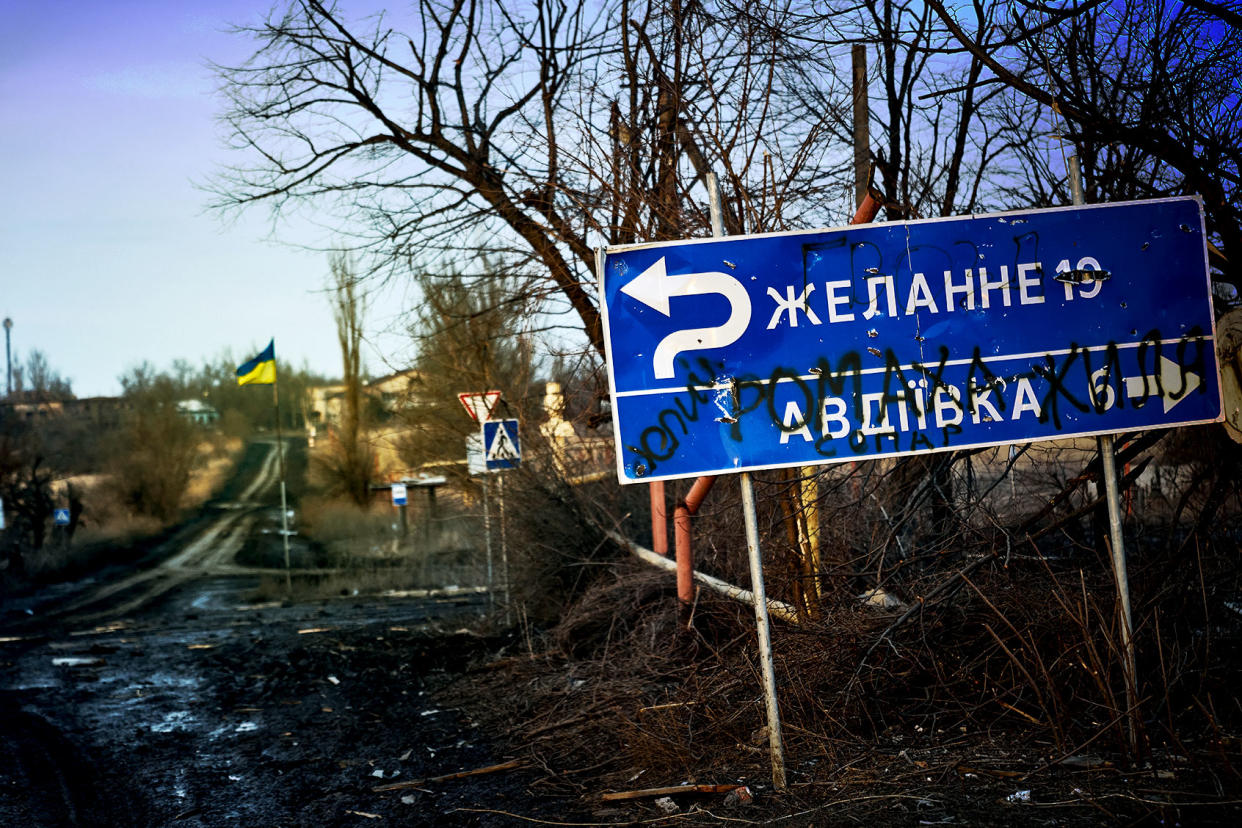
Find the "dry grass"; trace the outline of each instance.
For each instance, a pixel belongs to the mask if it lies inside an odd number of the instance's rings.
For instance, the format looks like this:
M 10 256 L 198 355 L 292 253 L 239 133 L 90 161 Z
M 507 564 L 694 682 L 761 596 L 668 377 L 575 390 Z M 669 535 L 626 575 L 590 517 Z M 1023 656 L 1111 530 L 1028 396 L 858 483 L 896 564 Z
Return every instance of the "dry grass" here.
M 180 503 L 180 509 L 185 510 L 196 508 L 206 502 L 214 492 L 218 491 L 230 474 L 243 447 L 243 442 L 239 437 L 221 437 L 217 439 L 200 443 L 197 449 L 198 457 L 191 472 L 190 478 Z
M 316 599 L 365 593 L 373 594 L 387 591 L 452 587 L 473 588 L 486 585 L 486 567 L 477 519 L 447 505 L 434 517 L 411 507 L 406 534 L 402 534 L 398 515 L 390 505 L 376 504 L 364 510 L 341 498 L 306 497 L 301 502 L 299 534 L 325 551 L 321 559 L 325 572 L 294 579 L 294 599 Z M 289 597 L 281 576 L 264 583 L 252 597 L 257 600 Z
M 1130 467 L 1125 513 L 1141 698 L 1136 745 L 1128 731 L 1115 600 L 1091 441 L 1014 452 L 1000 449 L 954 457 L 945 467 L 888 462 L 848 464 L 818 470 L 822 592 L 801 624 L 774 627 L 776 670 L 791 779 L 799 786 L 839 786 L 866 798 L 869 785 L 887 793 L 985 778 L 1003 787 L 1028 774 L 1076 803 L 1078 823 L 1091 824 L 1100 813 L 1077 796 L 1084 780 L 1058 776 L 1062 758 L 1099 768 L 1156 767 L 1165 781 L 1175 772 L 1182 799 L 1225 804 L 1242 793 L 1242 705 L 1235 699 L 1242 672 L 1242 576 L 1237 565 L 1240 450 L 1199 429 L 1200 444 L 1121 439 L 1121 465 Z M 752 610 L 701 591 L 689 631 L 679 628 L 672 575 L 647 570 L 581 531 L 581 523 L 620 529 L 646 545 L 649 535 L 645 487 L 579 486 L 566 491 L 527 474 L 512 474 L 505 487 L 516 508 L 509 536 L 527 551 L 521 561 L 530 588 L 515 599 L 545 602 L 549 586 L 564 600 L 557 620 L 542 637 L 522 629 L 515 654 L 466 679 L 456 698 L 475 716 L 505 734 L 515 749 L 549 772 L 534 788 L 562 796 L 667 784 L 766 780 L 769 772 Z M 695 520 L 695 567 L 740 586 L 750 586 L 736 485 L 723 477 Z M 783 500 L 796 486 L 778 473 L 756 475 L 768 596 L 793 603 L 795 589 L 809 586 Z M 858 596 L 880 587 L 903 603 L 883 611 Z M 1142 816 L 1154 808 L 1135 803 L 1108 813 Z M 669 503 L 684 493 L 689 483 L 671 483 Z M 1142 481 L 1144 468 L 1160 468 L 1160 479 Z
M 58 529 L 52 530 L 43 549 L 26 553 L 27 574 L 36 581 L 48 581 L 77 576 L 93 568 L 132 557 L 143 542 L 158 535 L 170 526 L 150 516 L 137 515 L 125 504 L 110 474 L 93 474 L 61 479 L 53 483 L 52 490 L 57 503 L 66 503 L 68 487 L 72 485 L 82 496 L 83 510 L 79 525 L 70 540 Z M 180 509 L 185 513 L 202 506 L 221 485 L 231 472 L 242 447 L 242 440 L 235 438 L 213 438 L 199 443 L 197 457 Z

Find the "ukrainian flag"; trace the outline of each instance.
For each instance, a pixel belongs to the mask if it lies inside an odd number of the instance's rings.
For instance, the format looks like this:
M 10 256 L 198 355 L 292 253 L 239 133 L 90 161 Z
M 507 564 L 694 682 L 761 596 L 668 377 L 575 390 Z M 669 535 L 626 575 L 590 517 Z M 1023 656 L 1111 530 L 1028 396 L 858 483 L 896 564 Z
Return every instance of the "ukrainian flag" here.
M 276 366 L 274 352 L 274 338 L 266 348 L 255 357 L 238 367 L 236 372 L 239 385 L 252 384 L 274 384 L 276 380 Z

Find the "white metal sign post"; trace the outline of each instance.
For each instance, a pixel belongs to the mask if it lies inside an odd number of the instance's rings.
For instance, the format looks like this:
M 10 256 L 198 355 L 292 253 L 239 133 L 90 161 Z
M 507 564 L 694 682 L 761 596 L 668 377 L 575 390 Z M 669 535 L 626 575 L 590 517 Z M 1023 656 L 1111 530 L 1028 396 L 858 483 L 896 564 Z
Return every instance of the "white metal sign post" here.
M 1128 730 L 1132 749 L 1138 750 L 1138 729 L 1136 725 L 1139 716 L 1135 654 L 1127 566 L 1121 522 L 1119 492 L 1114 438 L 1112 434 L 1105 434 L 1098 437 L 1103 481 L 1110 527 L 1110 551 L 1122 633 L 1123 672 L 1128 710 Z M 1069 158 L 1069 174 L 1073 204 L 1081 207 L 1085 202 L 1079 157 L 1075 155 Z
M 401 523 L 401 533 L 404 538 L 408 533 L 408 524 L 407 511 L 406 507 L 408 502 L 407 496 L 408 494 L 406 485 L 403 483 L 393 483 L 391 487 L 391 497 L 394 507 L 398 509 Z
M 486 579 L 489 607 L 494 612 L 495 606 L 493 555 L 490 516 L 490 477 L 486 466 L 482 432 L 466 435 L 467 471 L 470 476 L 483 475 L 483 510 L 486 558 Z
M 488 471 L 500 471 L 515 468 L 520 464 L 521 454 L 519 431 L 519 421 L 515 419 L 484 421 L 481 431 L 484 450 L 485 463 Z M 510 622 L 510 582 L 507 549 L 504 494 L 504 479 L 501 475 L 498 479 L 498 501 L 502 566 L 502 575 L 504 586 L 506 623 Z
M 491 420 L 490 416 L 501 396 L 501 391 L 492 390 L 483 392 L 462 392 L 458 397 L 468 415 L 480 425 L 480 433 L 466 437 L 467 469 L 470 475 L 483 474 L 483 497 L 486 556 L 486 574 L 490 607 L 495 609 L 493 556 L 492 552 L 490 510 L 490 473 L 515 468 L 520 464 L 521 453 L 517 419 Z M 503 476 L 498 481 L 498 495 L 501 559 L 506 621 L 510 618 L 510 589 L 505 520 L 503 481 Z
M 783 744 L 783 731 L 779 712 L 769 618 L 756 511 L 756 501 L 751 474 L 743 471 L 740 475 L 740 488 L 756 621 L 757 639 L 760 655 L 761 678 L 769 736 L 769 746 L 774 788 L 778 790 L 786 789 L 786 773 Z M 718 179 L 714 172 L 707 177 L 711 223 L 714 237 L 724 236 Z

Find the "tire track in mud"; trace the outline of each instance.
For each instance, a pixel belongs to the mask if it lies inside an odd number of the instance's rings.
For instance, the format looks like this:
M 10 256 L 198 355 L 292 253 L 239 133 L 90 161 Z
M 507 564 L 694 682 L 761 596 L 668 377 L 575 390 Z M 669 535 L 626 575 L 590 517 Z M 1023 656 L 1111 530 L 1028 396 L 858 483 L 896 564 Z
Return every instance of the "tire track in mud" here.
M 232 562 L 253 530 L 263 510 L 271 507 L 260 500 L 277 483 L 279 468 L 278 446 L 273 440 L 257 471 L 236 499 L 218 504 L 221 514 L 214 518 L 178 551 L 155 566 L 103 586 L 54 610 L 47 618 L 74 623 L 90 623 L 131 614 L 171 591 L 201 577 L 266 575 L 285 571 L 280 569 L 236 565 Z M 294 569 L 291 574 L 325 573 L 319 569 Z
M 422 590 L 296 602 L 246 603 L 247 575 L 282 573 L 282 569 L 238 566 L 237 551 L 261 542 L 261 561 L 272 561 L 281 541 L 272 532 L 271 486 L 261 503 L 273 452 L 252 449 L 213 513 L 201 514 L 146 557 L 162 563 L 109 585 L 96 584 L 79 599 L 20 631 L 34 634 L 0 638 L 0 825 L 183 825 L 194 828 L 234 825 L 355 825 L 363 814 L 380 814 L 392 824 L 508 824 L 457 815 L 459 808 L 523 795 L 525 780 L 516 776 L 471 783 L 415 801 L 373 790 L 382 778 L 414 779 L 501 762 L 487 735 L 430 695 L 494 641 L 457 627 L 485 611 L 485 597 L 471 590 Z
M 111 806 L 91 762 L 51 723 L 39 715 L 19 708 L 6 699 L 0 697 L 0 716 L 5 722 L 0 731 L 0 777 L 9 781 L 12 788 L 21 789 L 22 797 L 0 797 L 0 823 L 41 828 L 45 826 L 75 826 L 90 828 L 125 824 Z

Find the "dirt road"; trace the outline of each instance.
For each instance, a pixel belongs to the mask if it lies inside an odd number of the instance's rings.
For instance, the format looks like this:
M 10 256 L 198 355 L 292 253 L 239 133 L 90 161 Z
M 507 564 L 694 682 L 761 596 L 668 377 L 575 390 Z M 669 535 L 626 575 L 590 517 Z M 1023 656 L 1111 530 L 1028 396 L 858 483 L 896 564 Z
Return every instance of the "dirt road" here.
M 432 694 L 466 664 L 500 644 L 464 629 L 478 624 L 484 601 L 472 593 L 396 598 L 356 597 L 306 604 L 255 603 L 247 597 L 269 570 L 236 565 L 234 557 L 243 544 L 265 544 L 264 560 L 281 561 L 271 444 L 253 449 L 220 499 L 149 555 L 140 569 L 63 588 L 30 603 L 0 635 L 0 825 L 160 825 L 359 825 L 385 819 L 391 824 L 510 824 L 502 817 L 469 809 L 483 802 L 490 807 L 524 798 L 522 771 L 499 773 L 446 786 L 417 781 L 505 761 L 459 712 L 437 707 Z M 309 571 L 314 551 L 296 539 L 291 549 L 295 570 Z M 375 791 L 398 782 L 415 783 L 405 789 Z

